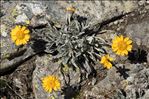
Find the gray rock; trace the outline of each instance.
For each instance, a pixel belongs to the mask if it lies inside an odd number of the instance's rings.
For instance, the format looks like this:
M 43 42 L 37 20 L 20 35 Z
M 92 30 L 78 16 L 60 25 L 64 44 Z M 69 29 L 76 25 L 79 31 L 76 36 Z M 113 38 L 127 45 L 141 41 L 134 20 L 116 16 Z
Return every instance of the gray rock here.
M 42 78 L 48 75 L 54 75 L 58 77 L 61 83 L 61 87 L 64 86 L 64 81 L 62 76 L 60 72 L 58 64 L 53 63 L 50 61 L 50 57 L 48 56 L 44 56 L 40 57 L 37 57 L 36 62 L 35 60 L 36 64 L 36 69 L 34 70 L 32 83 L 35 96 L 36 99 L 48 99 L 48 98 L 53 96 L 56 97 L 60 97 L 56 95 L 58 95 L 58 93 L 60 93 L 61 89 L 59 92 L 54 92 L 52 94 L 48 93 L 43 89 L 42 84 Z
M 138 2 L 139 5 L 142 5 L 147 1 L 143 0 Z
M 130 17 L 128 13 L 132 12 L 140 7 L 140 5 L 144 5 L 146 2 L 130 1 L 93 1 L 72 1 L 74 2 L 66 1 L 41 1 L 25 2 L 21 1 L 17 3 L 16 2 L 12 3 L 8 3 L 5 5 L 8 10 L 4 11 L 7 15 L 2 17 L 2 21 L 7 21 L 10 26 L 8 28 L 12 28 L 14 23 L 21 23 L 27 20 L 31 20 L 31 25 L 34 27 L 42 25 L 46 25 L 48 20 L 52 20 L 56 23 L 63 24 L 65 21 L 65 17 L 66 13 L 65 8 L 73 5 L 76 9 L 75 13 L 80 15 L 86 17 L 88 21 L 98 23 L 114 18 L 121 15 L 128 14 L 127 16 Z M 123 89 L 127 94 L 126 99 L 132 99 L 136 98 L 136 90 L 140 95 L 143 89 L 145 93 L 144 97 L 148 97 L 148 90 L 146 87 L 149 81 L 148 68 L 143 64 L 117 63 L 116 67 L 121 67 L 124 65 L 126 69 L 131 70 L 126 73 L 130 76 L 124 79 L 120 74 L 115 67 L 114 67 L 103 74 L 107 76 L 99 81 L 98 80 L 99 78 L 90 82 L 90 80 L 83 80 L 83 82 L 87 83 L 87 86 L 81 85 L 87 89 L 82 89 L 82 93 L 83 93 L 82 97 L 78 97 L 81 99 L 84 95 L 87 98 L 91 96 L 101 99 L 105 99 L 105 97 L 110 97 L 108 98 L 114 97 L 119 89 Z M 32 83 L 34 91 L 35 97 L 37 99 L 46 99 L 50 98 L 54 96 L 57 99 L 63 99 L 66 94 L 75 92 L 73 90 L 68 88 L 66 93 L 62 95 L 62 90 L 58 91 L 59 92 L 48 93 L 43 90 L 41 80 L 44 76 L 49 75 L 54 75 L 58 76 L 61 83 L 61 88 L 68 87 L 66 84 L 67 82 L 71 86 L 79 86 L 80 80 L 81 75 L 79 70 L 73 71 L 70 67 L 69 72 L 64 72 L 63 76 L 61 71 L 60 73 L 60 68 L 57 63 L 52 62 L 49 55 L 48 54 L 41 56 L 37 56 L 36 63 L 36 68 L 34 72 L 33 77 Z M 125 28 L 123 25 L 123 28 L 125 29 L 125 33 L 129 36 L 136 42 L 138 46 L 143 45 L 149 48 L 149 28 L 148 21 L 142 21 L 131 24 L 128 22 Z M 0 37 L 1 43 L 1 50 L 2 58 L 8 58 L 11 53 L 17 52 L 17 48 L 11 41 L 9 33 L 4 31 Z M 119 23 L 122 23 L 124 20 L 120 22 L 116 20 L 115 23 L 117 29 L 120 30 Z M 25 59 L 29 56 L 31 52 L 28 52 L 29 55 L 22 55 L 19 61 Z M 15 79 L 14 82 L 19 87 L 21 85 L 18 79 Z M 17 13 L 10 14 L 13 8 L 14 8 Z M 140 11 L 139 13 L 144 13 L 144 11 Z M 126 21 L 130 21 L 127 18 Z M 109 51 L 110 54 L 113 51 Z M 134 17 L 135 15 L 137 13 L 134 13 Z M 113 24 L 110 23 L 112 27 Z M 102 70 L 99 72 L 103 72 Z M 102 76 L 104 75 L 100 75 L 100 77 Z M 12 8 L 7 7 L 9 6 Z M 125 95 L 120 94 L 123 96 Z M 15 61 L 10 61 L 13 62 Z
M 17 51 L 17 47 L 15 45 L 12 41 L 10 37 L 10 35 L 6 36 L 8 37 L 1 37 L 3 36 L 0 37 L 1 43 L 1 58 L 4 59 L 9 57 L 10 55 L 11 54 Z
M 134 93 L 136 90 L 136 86 L 134 85 L 129 85 L 129 87 L 127 81 L 131 82 L 130 84 L 139 82 L 139 79 L 141 80 L 140 81 L 146 80 L 145 78 L 137 78 L 137 76 L 139 76 L 134 74 L 138 72 L 145 69 L 140 64 L 136 65 L 137 64 L 124 64 L 125 68 L 131 70 L 127 72 L 129 76 L 128 81 L 123 78 L 123 76 L 120 76 L 120 74 L 114 67 L 108 71 L 107 70 L 107 75 L 103 80 L 99 81 L 97 81 L 95 85 L 89 84 L 92 82 L 87 82 L 87 85 L 91 87 L 91 88 L 84 90 L 83 91 L 83 96 L 88 97 L 90 96 L 103 98 L 108 95 L 110 97 L 114 97 L 114 96 L 119 88 L 127 88 L 126 92 L 131 95 L 127 96 L 130 97 L 136 97 L 133 92 L 132 94 L 130 89 L 132 89 Z M 71 4 L 78 10 L 74 13 L 87 17 L 89 21 L 93 20 L 97 21 L 97 19 L 99 23 L 105 20 L 113 18 L 113 17 L 133 11 L 138 8 L 138 3 L 135 1 L 129 1 L 125 2 L 117 1 L 94 1 L 96 2 L 88 1 L 89 2 L 83 1 L 75 1 L 75 2 Z M 43 77 L 46 74 L 51 74 L 53 69 L 51 66 L 52 63 L 47 61 L 49 60 L 47 56 L 37 57 L 36 64 L 37 68 L 34 72 L 33 85 L 38 85 L 34 89 L 35 94 L 37 99 L 43 98 L 45 99 L 49 96 L 53 95 L 55 93 L 50 94 L 45 92 L 42 88 L 41 83 L 39 79 Z M 58 21 L 61 22 L 59 21 L 65 22 L 63 15 L 65 15 L 65 8 L 69 6 L 69 2 L 59 1 L 46 1 L 48 2 L 43 2 L 43 4 L 48 5 L 47 10 L 49 17 L 50 15 L 51 20 L 53 20 L 57 21 L 56 19 L 60 19 Z M 75 72 L 71 70 L 70 71 L 70 85 L 74 85 L 80 81 L 80 76 L 79 72 Z M 59 76 L 62 82 L 62 86 L 65 86 L 63 77 L 61 75 L 60 77 L 60 72 L 56 71 L 54 74 Z M 147 27 L 147 22 L 141 23 L 143 24 L 138 23 L 138 27 L 146 25 L 146 27 L 141 28 L 143 32 Z M 132 25 L 133 24 L 128 24 L 128 26 L 125 32 L 126 32 L 130 33 L 131 29 L 130 25 Z M 140 82 L 139 86 L 142 84 L 146 84 L 143 82 Z M 118 65 L 118 67 L 122 67 L 123 63 L 122 65 Z M 136 30 L 136 26 L 133 26 L 135 29 L 132 30 Z M 54 65 L 54 69 L 58 66 Z M 143 74 L 146 71 L 142 71 Z M 66 80 L 68 80 L 65 74 Z M 128 28 L 129 26 L 129 31 L 127 31 Z M 143 38 L 145 34 L 146 35 L 144 32 Z M 107 94 L 112 93 L 109 95 Z M 45 66 L 48 65 L 48 67 Z M 118 9 L 117 11 L 115 10 Z
M 131 24 L 126 27 L 125 29 L 125 33 L 129 35 L 127 36 L 130 36 L 134 41 L 135 42 L 139 42 L 137 41 L 138 39 L 141 40 L 141 45 L 143 45 L 147 47 L 148 49 L 149 47 L 149 25 L 148 24 L 149 20 L 147 21 L 135 24 Z
M 50 58 L 50 56 L 44 55 L 46 56 L 38 57 L 37 56 L 36 63 L 36 69 L 34 71 L 33 78 L 33 82 L 32 82 L 34 89 L 34 91 L 36 99 L 48 99 L 48 98 L 53 96 L 58 99 L 63 99 L 65 95 L 66 94 L 62 94 L 62 90 L 61 90 L 57 92 L 48 93 L 43 89 L 41 79 L 45 76 L 50 75 L 54 75 L 58 77 L 61 83 L 61 89 L 64 89 L 62 88 L 67 87 L 66 84 L 70 86 L 74 86 L 78 84 L 80 81 L 80 73 L 77 69 L 77 71 L 75 71 L 71 69 L 68 70 L 68 72 L 63 72 L 63 75 L 61 72 L 59 64 L 57 62 L 55 63 L 52 62 Z M 69 89 L 65 89 L 69 92 L 68 93 L 72 90 L 68 88 Z
M 41 15 L 39 16 L 45 15 L 46 11 L 46 6 L 43 5 L 41 1 L 37 1 L 39 2 L 35 1 L 33 2 L 28 2 L 27 1 L 26 6 L 28 6 L 28 7 L 32 12 L 35 16 Z
M 0 32 L 1 36 L 6 37 L 8 35 L 8 31 L 6 29 L 7 26 L 4 24 L 3 24 L 0 26 L 1 30 Z
M 147 59 L 148 65 L 149 63 L 149 54 L 148 52 Z
M 41 2 L 47 7 L 47 14 L 49 14 L 53 20 L 61 22 L 65 22 L 65 18 L 63 16 L 65 15 L 66 11 L 66 7 L 73 6 L 76 8 L 76 12 L 75 13 L 85 17 L 89 19 L 91 22 L 91 20 L 96 22 L 97 19 L 99 23 L 108 19 L 112 19 L 110 18 L 114 17 L 131 12 L 132 11 L 138 7 L 138 2 L 136 1 L 125 1 L 127 2 L 119 1 L 75 1 L 71 2 L 59 1 L 43 1 L 45 2 Z M 142 2 L 143 5 L 146 2 Z M 57 19 L 59 20 L 56 20 Z
M 22 14 L 17 16 L 15 20 L 16 23 L 24 23 L 29 20 L 27 16 L 26 17 L 25 13 Z
M 144 99 L 148 99 L 149 97 L 149 90 L 147 90 L 144 96 Z

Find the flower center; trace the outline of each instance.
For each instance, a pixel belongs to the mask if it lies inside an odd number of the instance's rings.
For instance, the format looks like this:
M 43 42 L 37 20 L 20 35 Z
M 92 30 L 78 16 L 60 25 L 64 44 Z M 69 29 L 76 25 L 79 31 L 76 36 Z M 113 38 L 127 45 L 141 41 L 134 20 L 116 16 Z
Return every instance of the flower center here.
M 125 50 L 127 48 L 127 44 L 123 41 L 120 41 L 118 44 L 120 50 Z
M 17 34 L 18 39 L 23 39 L 25 35 L 24 34 L 22 31 L 19 31 Z

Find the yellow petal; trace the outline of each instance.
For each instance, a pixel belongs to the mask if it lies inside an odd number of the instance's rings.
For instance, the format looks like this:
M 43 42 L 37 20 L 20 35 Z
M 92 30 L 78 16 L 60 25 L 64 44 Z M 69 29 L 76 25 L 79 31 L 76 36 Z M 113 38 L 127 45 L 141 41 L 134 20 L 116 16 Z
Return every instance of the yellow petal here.
M 120 55 L 123 56 L 125 55 L 125 52 L 121 52 Z
M 23 44 L 24 40 L 25 39 L 19 39 L 19 43 L 22 44 Z
M 130 41 L 129 39 L 127 42 L 128 45 L 132 43 L 131 39 Z
M 118 50 L 116 53 L 116 54 L 121 55 L 121 51 Z
M 56 83 L 56 86 L 60 88 L 60 84 L 58 80 Z
M 24 25 L 21 29 L 21 31 L 24 31 L 26 28 Z
M 12 30 L 10 34 L 13 35 L 17 35 L 15 34 L 19 31 L 17 30 Z
M 27 28 L 24 32 L 26 34 L 28 34 L 30 32 Z
M 126 49 L 124 52 L 125 55 L 128 55 L 128 51 Z
M 127 50 L 130 51 L 132 50 L 132 45 L 128 45 L 130 46 L 127 46 Z
M 112 67 L 112 64 L 110 62 L 111 65 L 107 66 L 107 69 L 111 69 Z
M 126 42 L 130 39 L 127 37 L 123 40 Z
M 120 40 L 123 40 L 124 39 L 123 35 L 120 35 Z
M 56 91 L 59 89 L 55 86 L 54 89 Z
M 113 58 L 109 56 L 109 54 L 105 57 L 108 59 L 106 60 L 113 61 Z
M 15 43 L 17 46 L 21 45 L 20 42 L 21 41 L 17 39 Z
M 19 30 L 21 29 L 21 26 L 19 25 L 17 25 L 14 29 L 18 31 Z
M 118 50 L 118 48 L 116 47 L 112 47 L 112 49 L 114 52 Z
M 48 92 L 52 93 L 50 92 L 52 92 L 52 88 L 48 88 Z
M 117 43 L 113 43 L 112 46 L 113 47 L 117 47 Z
M 115 39 L 111 41 L 113 42 L 111 43 L 117 43 L 117 39 Z
M 103 64 L 106 60 L 105 56 L 104 55 L 101 59 L 100 63 L 102 63 Z
M 16 36 L 11 36 L 12 41 L 15 42 L 17 38 Z
M 28 40 L 29 40 L 30 36 L 31 35 L 25 35 L 25 39 Z
M 110 69 L 112 66 L 113 65 L 109 62 L 108 61 L 105 65 L 107 69 Z
M 23 43 L 24 45 L 28 43 L 27 42 L 24 38 L 22 41 L 22 45 Z

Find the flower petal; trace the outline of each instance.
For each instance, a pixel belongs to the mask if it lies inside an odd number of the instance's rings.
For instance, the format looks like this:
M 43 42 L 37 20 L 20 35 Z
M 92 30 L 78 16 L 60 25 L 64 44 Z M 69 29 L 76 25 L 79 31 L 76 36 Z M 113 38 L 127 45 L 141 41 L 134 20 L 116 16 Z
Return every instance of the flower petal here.
M 52 92 L 52 88 L 48 88 L 48 92 L 51 93 Z
M 128 40 L 127 43 L 128 45 L 132 43 L 132 40 Z
M 127 46 L 127 50 L 130 51 L 132 50 L 132 45 L 128 45 L 130 46 Z
M 21 31 L 24 31 L 26 28 L 24 25 L 21 29 Z
M 101 59 L 100 63 L 102 64 L 106 61 L 106 57 L 104 55 Z
M 25 35 L 25 39 L 28 41 L 30 39 L 30 35 Z
M 128 51 L 126 49 L 124 52 L 125 55 L 128 55 Z
M 120 35 L 120 39 L 121 41 L 125 39 L 124 38 L 123 35 Z
M 18 47 L 20 44 L 21 46 L 20 41 L 18 38 L 15 43 Z
M 28 34 L 30 32 L 27 28 L 24 32 L 26 34 Z
M 113 65 L 109 62 L 108 62 L 105 64 L 107 69 L 110 69 L 112 66 Z
M 126 42 L 130 39 L 127 37 L 123 40 Z
M 112 45 L 112 49 L 114 52 L 118 50 L 118 47 L 113 47 Z
M 14 42 L 18 39 L 17 38 L 16 36 L 11 36 L 12 41 Z

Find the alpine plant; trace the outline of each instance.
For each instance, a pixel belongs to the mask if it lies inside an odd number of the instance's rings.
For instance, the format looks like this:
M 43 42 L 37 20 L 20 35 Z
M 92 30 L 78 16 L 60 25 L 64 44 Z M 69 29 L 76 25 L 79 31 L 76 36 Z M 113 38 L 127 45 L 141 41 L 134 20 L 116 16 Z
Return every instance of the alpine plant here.
M 93 31 L 93 29 L 89 23 L 82 17 L 74 14 L 66 18 L 66 23 L 60 27 L 56 27 L 53 22 L 49 22 L 49 26 L 48 26 L 46 31 L 43 35 L 45 36 L 42 36 L 47 43 L 46 46 L 46 50 L 44 50 L 48 53 L 52 53 L 52 58 L 59 61 L 61 67 L 63 67 L 66 65 L 71 68 L 76 69 L 74 68 L 78 68 L 82 71 L 88 74 L 93 73 L 94 69 L 94 66 L 97 60 L 98 62 L 100 58 L 105 52 L 103 46 L 106 45 L 104 40 L 98 36 L 98 37 L 95 36 L 97 31 Z

